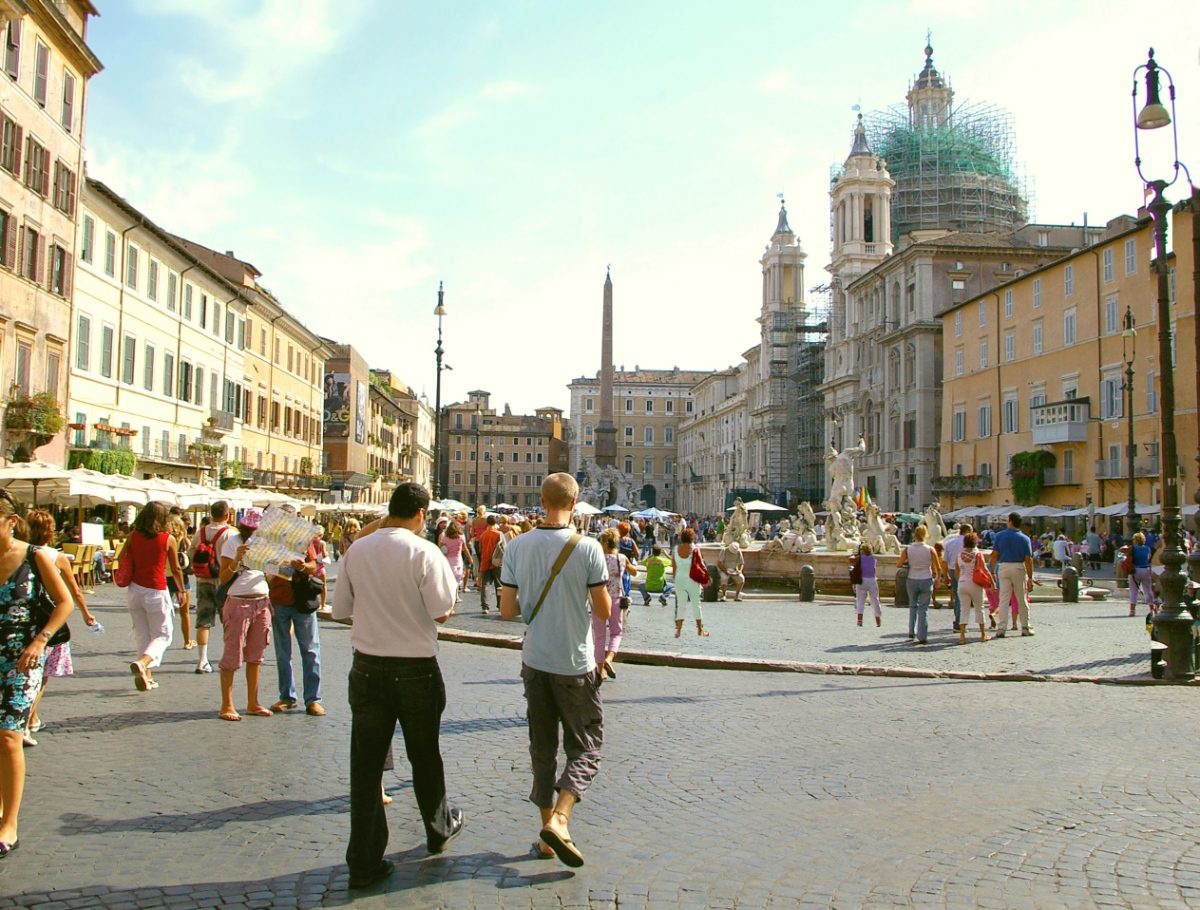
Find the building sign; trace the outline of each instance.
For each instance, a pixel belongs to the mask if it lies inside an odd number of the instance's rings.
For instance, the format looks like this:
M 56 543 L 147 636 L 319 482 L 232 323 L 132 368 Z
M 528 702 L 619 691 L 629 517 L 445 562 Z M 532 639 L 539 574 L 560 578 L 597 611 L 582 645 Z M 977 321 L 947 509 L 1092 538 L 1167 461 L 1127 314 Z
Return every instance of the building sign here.
M 356 381 L 355 435 L 355 443 L 364 444 L 366 440 L 366 417 L 368 402 L 368 384 L 363 381 Z
M 346 373 L 326 372 L 324 379 L 324 411 L 323 415 L 324 433 L 325 437 L 346 437 L 349 433 L 350 411 L 350 374 Z

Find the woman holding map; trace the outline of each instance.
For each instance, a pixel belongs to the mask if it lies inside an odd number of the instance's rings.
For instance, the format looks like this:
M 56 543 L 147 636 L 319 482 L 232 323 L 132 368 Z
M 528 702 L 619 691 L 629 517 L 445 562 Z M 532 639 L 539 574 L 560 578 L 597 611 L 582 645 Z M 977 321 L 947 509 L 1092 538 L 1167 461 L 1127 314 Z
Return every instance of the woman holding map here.
M 247 508 L 237 521 L 237 534 L 225 534 L 222 543 L 220 557 L 220 584 L 228 590 L 222 609 L 224 651 L 220 662 L 221 707 L 219 715 L 222 720 L 239 722 L 242 718 L 233 705 L 233 685 L 237 670 L 245 663 L 247 691 L 246 714 L 259 717 L 272 717 L 272 712 L 258 701 L 259 674 L 266 649 L 270 642 L 271 612 L 268 583 L 264 572 L 243 564 L 250 540 L 262 521 L 263 513 L 259 508 Z

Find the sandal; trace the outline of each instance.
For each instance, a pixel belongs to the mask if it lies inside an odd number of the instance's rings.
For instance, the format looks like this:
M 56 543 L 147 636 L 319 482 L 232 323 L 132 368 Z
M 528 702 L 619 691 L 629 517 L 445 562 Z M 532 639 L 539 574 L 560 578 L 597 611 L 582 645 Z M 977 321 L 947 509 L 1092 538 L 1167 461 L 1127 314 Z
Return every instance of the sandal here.
M 272 717 L 273 715 L 272 711 L 268 708 L 264 706 L 259 705 L 252 708 L 247 708 L 245 712 L 248 716 L 267 717 Z
M 616 679 L 616 674 L 611 661 L 604 661 L 603 667 L 609 678 Z
M 534 841 L 531 845 L 530 852 L 530 856 L 535 859 L 544 860 L 556 859 L 556 853 L 548 847 L 539 839 Z
M 539 836 L 542 841 L 552 850 L 559 860 L 569 867 L 576 868 L 584 866 L 584 857 L 569 837 L 562 837 L 548 827 L 542 829 Z
M 6 858 L 10 853 L 16 850 L 19 846 L 19 840 L 14 839 L 11 843 L 4 842 L 0 842 L 0 859 Z
M 234 722 L 242 720 L 242 717 L 235 711 L 230 712 L 221 712 L 218 717 L 222 720 Z

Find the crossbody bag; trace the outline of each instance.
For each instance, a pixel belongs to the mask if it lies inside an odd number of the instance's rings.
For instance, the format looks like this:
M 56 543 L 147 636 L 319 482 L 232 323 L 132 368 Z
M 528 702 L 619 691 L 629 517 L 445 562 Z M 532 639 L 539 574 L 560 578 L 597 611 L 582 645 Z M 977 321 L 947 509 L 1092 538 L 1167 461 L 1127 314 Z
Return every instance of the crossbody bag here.
M 555 561 L 539 598 L 532 611 L 527 625 L 531 625 L 538 614 L 543 603 L 554 581 L 564 566 L 567 560 L 582 538 L 581 534 L 575 533 L 566 542 Z

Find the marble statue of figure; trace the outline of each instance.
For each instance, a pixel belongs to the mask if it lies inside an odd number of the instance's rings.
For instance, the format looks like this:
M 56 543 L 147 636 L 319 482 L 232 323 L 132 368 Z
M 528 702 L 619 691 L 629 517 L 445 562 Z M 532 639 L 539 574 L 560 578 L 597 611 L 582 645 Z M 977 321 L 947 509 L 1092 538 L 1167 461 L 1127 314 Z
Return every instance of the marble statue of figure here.
M 864 438 L 860 436 L 856 446 L 844 449 L 840 454 L 831 444 L 830 450 L 825 457 L 829 465 L 829 470 L 832 482 L 829 498 L 830 502 L 840 500 L 844 497 L 853 497 L 855 492 L 853 458 L 858 455 L 864 454 L 867 450 Z
M 799 504 L 797 511 L 798 517 L 798 521 L 802 521 L 810 530 L 816 527 L 816 519 L 814 511 L 810 503 L 806 501 Z
M 940 512 L 940 502 L 934 501 L 928 505 L 920 523 L 926 527 L 927 531 L 926 543 L 931 546 L 935 546 L 945 538 L 948 534 L 946 526 Z
M 872 502 L 867 504 L 865 511 L 866 515 L 863 540 L 871 546 L 873 552 L 877 554 L 886 553 L 899 554 L 901 547 L 893 528 L 884 522 L 877 504 Z
M 727 547 L 732 543 L 736 543 L 743 548 L 748 548 L 751 543 L 748 514 L 744 505 L 743 501 L 740 497 L 735 499 L 731 515 L 726 525 L 722 538 L 722 544 Z
M 831 510 L 826 523 L 825 544 L 826 549 L 832 551 L 847 551 L 856 548 L 858 539 L 854 529 L 845 525 L 840 512 Z

